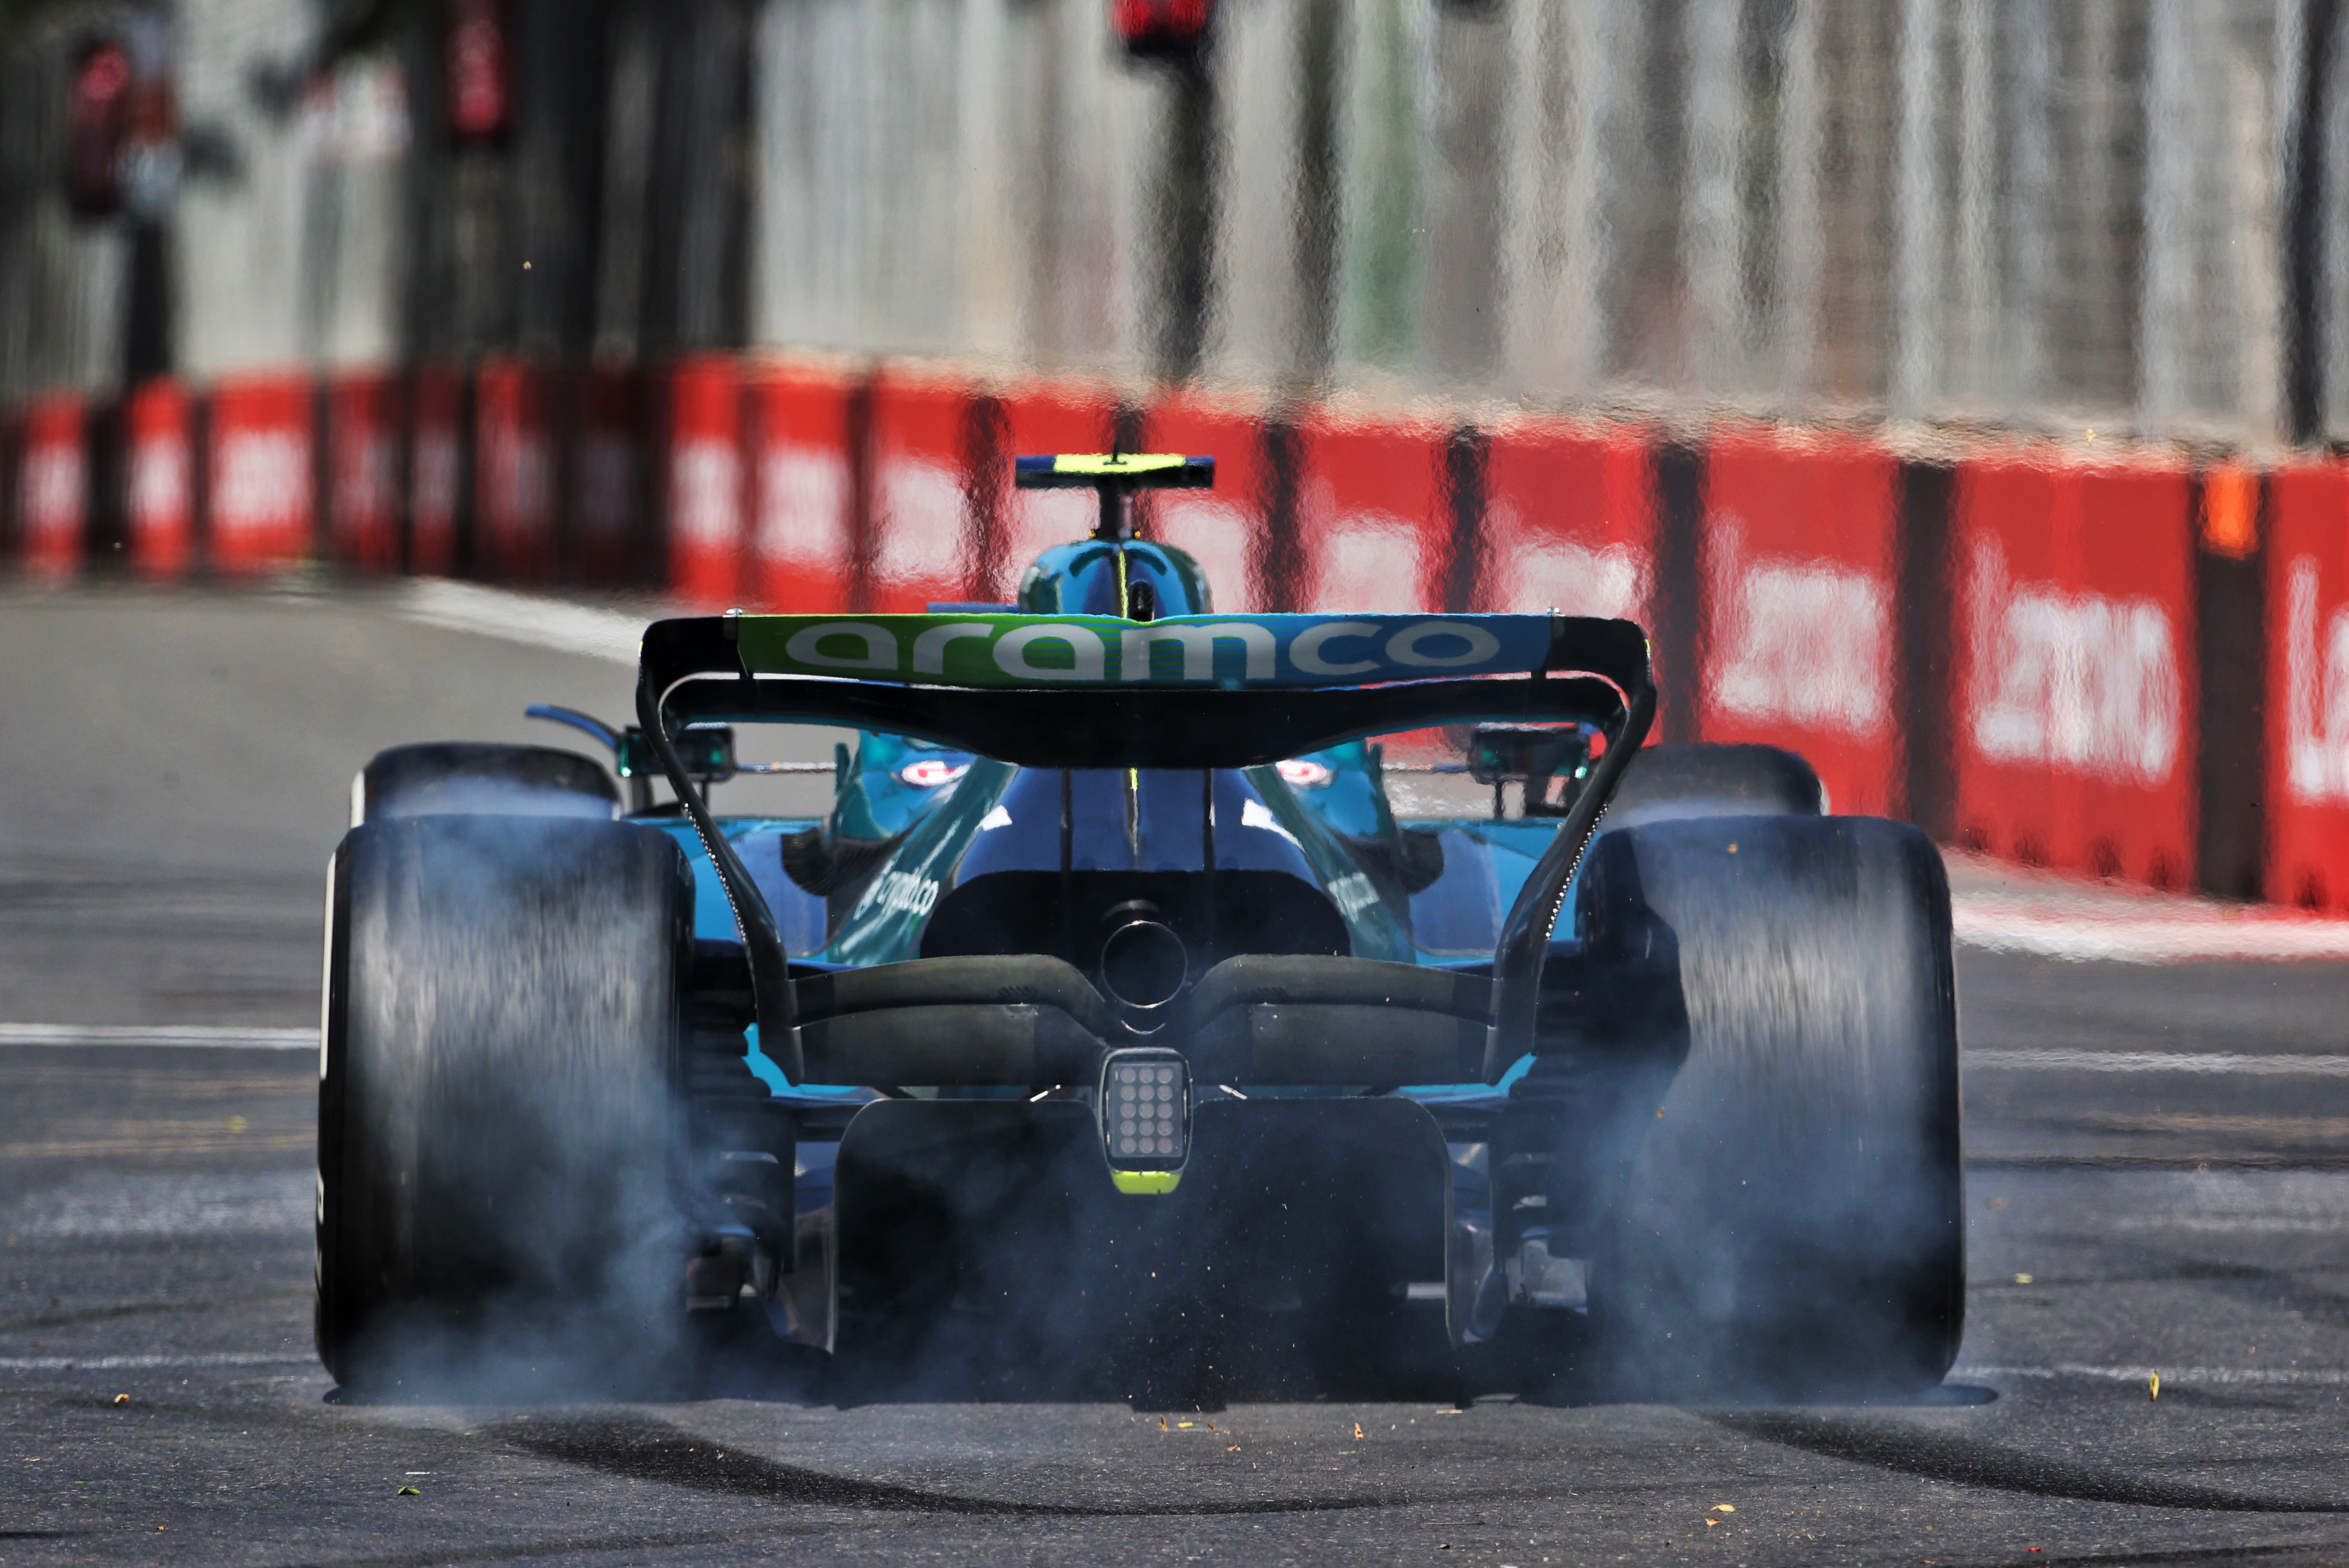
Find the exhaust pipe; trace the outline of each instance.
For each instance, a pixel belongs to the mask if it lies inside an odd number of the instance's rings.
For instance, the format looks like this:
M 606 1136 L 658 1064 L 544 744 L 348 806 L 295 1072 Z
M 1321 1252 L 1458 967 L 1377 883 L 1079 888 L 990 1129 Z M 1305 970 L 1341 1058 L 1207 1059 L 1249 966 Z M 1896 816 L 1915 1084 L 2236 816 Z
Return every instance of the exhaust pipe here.
M 1173 929 L 1158 920 L 1132 913 L 1133 905 L 1112 913 L 1114 923 L 1102 942 L 1098 968 L 1102 987 L 1111 999 L 1133 1012 L 1148 1013 L 1166 1007 L 1179 995 L 1188 979 L 1188 956 L 1185 945 Z

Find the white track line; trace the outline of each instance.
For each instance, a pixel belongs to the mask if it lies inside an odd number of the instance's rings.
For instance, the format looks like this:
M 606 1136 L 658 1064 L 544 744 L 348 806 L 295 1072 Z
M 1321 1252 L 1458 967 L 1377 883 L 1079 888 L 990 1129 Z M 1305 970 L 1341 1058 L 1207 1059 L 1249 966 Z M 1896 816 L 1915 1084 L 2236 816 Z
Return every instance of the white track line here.
M 2322 918 L 2282 909 L 2227 908 L 2190 899 L 2147 898 L 2131 909 L 2066 908 L 2064 900 L 2018 900 L 2009 897 L 1958 895 L 1952 901 L 1953 935 L 1959 942 L 1988 951 L 2025 954 L 2076 961 L 2099 961 L 2146 963 L 2218 960 L 2349 959 L 2349 920 Z
M 0 1046 L 111 1046 L 231 1049 L 316 1050 L 319 1046 L 316 1028 L 186 1025 L 76 1025 L 0 1022 Z
M 0 1357 L 0 1371 L 108 1371 L 202 1368 L 305 1365 L 315 1359 L 309 1355 L 287 1353 L 215 1353 L 212 1354 L 170 1355 L 160 1354 L 83 1356 L 31 1356 Z
M 2332 1235 L 2349 1230 L 2349 1214 L 2324 1216 L 2194 1214 L 2139 1214 L 2110 1216 L 2101 1222 L 2113 1231 L 2138 1232 L 2177 1231 L 2221 1235 Z
M 2225 1385 L 2349 1386 L 2349 1368 L 2244 1368 L 2062 1364 L 2051 1366 L 1961 1366 L 1951 1370 L 1950 1378 L 2014 1378 L 2048 1379 L 2073 1377 L 2145 1385 L 2158 1371 L 2164 1385 Z
M 1980 1070 L 2119 1073 L 2161 1073 L 2199 1075 L 2349 1076 L 2349 1055 L 2320 1055 L 2138 1052 L 2105 1052 L 2055 1049 L 1984 1049 L 1963 1050 L 1960 1059 L 1963 1066 Z
M 398 612 L 413 620 L 559 651 L 605 659 L 635 669 L 645 628 L 660 611 L 638 614 L 515 593 L 474 584 L 429 577 L 412 580 L 398 591 Z

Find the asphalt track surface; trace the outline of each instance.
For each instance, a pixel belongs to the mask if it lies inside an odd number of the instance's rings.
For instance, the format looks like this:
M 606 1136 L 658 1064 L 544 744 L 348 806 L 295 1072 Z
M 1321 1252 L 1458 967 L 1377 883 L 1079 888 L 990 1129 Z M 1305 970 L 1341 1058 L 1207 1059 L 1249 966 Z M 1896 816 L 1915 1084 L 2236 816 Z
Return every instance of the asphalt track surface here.
M 320 877 L 357 763 L 379 745 L 424 738 L 560 738 L 518 717 L 533 699 L 621 714 L 628 679 L 590 625 L 554 624 L 534 647 L 463 630 L 464 600 L 398 590 L 160 597 L 129 591 L 0 591 L 0 1563 L 107 1561 L 414 1563 L 569 1561 L 1932 1563 L 2349 1563 L 2349 969 L 2337 962 L 2088 963 L 1963 947 L 1972 1292 L 1961 1367 L 1938 1397 L 1904 1407 L 1700 1409 L 1494 1395 L 1455 1410 L 1438 1398 L 1344 1392 L 1172 1415 L 1127 1403 L 830 1397 L 787 1362 L 722 1357 L 695 1398 L 431 1405 L 340 1402 L 308 1351 L 309 1240 Z M 1998 892 L 1996 876 L 1963 871 L 1969 898 Z

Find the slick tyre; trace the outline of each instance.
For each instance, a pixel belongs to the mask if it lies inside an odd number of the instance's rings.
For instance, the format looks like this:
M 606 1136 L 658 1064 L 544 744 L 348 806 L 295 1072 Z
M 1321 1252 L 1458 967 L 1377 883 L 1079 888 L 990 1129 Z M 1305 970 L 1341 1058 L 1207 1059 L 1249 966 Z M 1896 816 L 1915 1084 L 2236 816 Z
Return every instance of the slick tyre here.
M 353 780 L 350 826 L 421 815 L 531 815 L 612 820 L 620 811 L 617 787 L 604 766 L 586 757 L 558 748 L 504 743 L 435 742 L 394 747 L 376 754 Z
M 331 870 L 316 1225 L 316 1339 L 326 1367 L 346 1385 L 456 1371 L 421 1365 L 436 1356 L 494 1354 L 500 1335 L 528 1345 L 533 1362 L 656 1348 L 681 1314 L 683 1120 L 678 1088 L 691 946 L 692 880 L 682 852 L 667 835 L 634 825 L 433 815 L 360 826 L 342 840 Z
M 1796 753 L 1771 745 L 1753 743 L 1678 742 L 1646 747 L 1632 759 L 1602 821 L 1602 828 L 1619 828 L 1653 821 L 1710 815 L 1822 815 L 1827 808 L 1825 788 L 1813 767 Z
M 1964 1278 L 1957 1044 L 1947 880 L 1937 850 L 1916 829 L 1882 819 L 1776 816 L 1661 822 L 1606 836 L 1595 846 L 1584 878 L 1585 918 L 1598 927 L 1635 919 L 1675 946 L 1684 1030 L 1677 1039 L 1636 1043 L 1661 1070 L 1617 1130 L 1626 1158 L 1596 1227 L 1589 1283 L 1603 1365 L 1635 1389 L 1673 1397 L 1769 1399 L 1900 1396 L 1938 1384 L 1954 1359 L 1962 1324 Z

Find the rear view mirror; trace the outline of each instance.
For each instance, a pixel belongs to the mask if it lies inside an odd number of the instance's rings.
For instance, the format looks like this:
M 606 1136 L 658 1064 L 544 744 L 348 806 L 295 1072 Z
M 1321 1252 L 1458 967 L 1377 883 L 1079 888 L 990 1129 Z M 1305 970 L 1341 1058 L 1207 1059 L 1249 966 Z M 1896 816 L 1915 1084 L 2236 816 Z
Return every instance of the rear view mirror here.
M 1472 778 L 1495 788 L 1496 815 L 1503 784 L 1520 781 L 1524 793 L 1524 816 L 1563 816 L 1579 790 L 1580 781 L 1588 775 L 1593 750 L 1591 738 L 1576 726 L 1485 724 L 1476 726 L 1471 734 L 1466 761 Z M 1556 799 L 1551 798 L 1551 781 L 1563 778 L 1565 782 Z
M 715 725 L 688 727 L 676 737 L 674 742 L 688 776 L 703 784 L 727 782 L 739 772 L 734 751 L 734 732 L 731 727 Z M 616 770 L 622 778 L 654 778 L 661 776 L 660 763 L 641 730 L 632 726 L 621 736 L 616 749 Z

